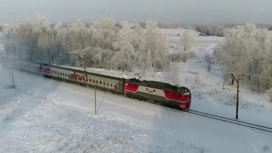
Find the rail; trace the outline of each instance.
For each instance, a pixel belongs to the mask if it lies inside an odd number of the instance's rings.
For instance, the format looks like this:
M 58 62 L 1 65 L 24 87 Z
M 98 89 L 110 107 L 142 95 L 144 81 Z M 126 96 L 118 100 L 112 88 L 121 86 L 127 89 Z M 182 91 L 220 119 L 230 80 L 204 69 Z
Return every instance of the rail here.
M 250 128 L 259 130 L 264 131 L 271 133 L 272 133 L 272 128 L 270 127 L 265 126 L 251 123 L 237 120 L 233 119 L 232 119 L 225 117 L 220 116 L 207 113 L 193 110 L 190 110 L 186 113 L 188 113 L 200 116 L 209 118 L 221 121 L 230 123 L 246 127 L 249 127 Z

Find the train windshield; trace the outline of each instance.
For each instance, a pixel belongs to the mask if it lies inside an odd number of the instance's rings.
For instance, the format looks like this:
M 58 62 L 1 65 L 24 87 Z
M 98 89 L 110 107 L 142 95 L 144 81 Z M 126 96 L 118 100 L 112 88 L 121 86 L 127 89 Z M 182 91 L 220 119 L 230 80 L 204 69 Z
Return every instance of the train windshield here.
M 179 89 L 178 87 L 178 92 L 182 92 L 184 96 L 190 96 L 191 94 L 190 90 L 189 89 L 184 87 L 180 87 Z

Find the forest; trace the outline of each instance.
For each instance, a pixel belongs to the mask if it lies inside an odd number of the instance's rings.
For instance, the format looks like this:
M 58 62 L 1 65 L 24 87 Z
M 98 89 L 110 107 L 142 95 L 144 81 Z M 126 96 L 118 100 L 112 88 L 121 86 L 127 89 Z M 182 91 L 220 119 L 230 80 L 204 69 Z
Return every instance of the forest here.
M 169 65 L 168 59 L 169 59 L 167 51 L 169 47 L 166 35 L 158 28 L 156 22 L 147 21 L 144 29 L 137 23 L 122 22 L 118 23 L 112 18 L 109 18 L 88 24 L 79 21 L 69 24 L 64 24 L 60 22 L 52 24 L 44 16 L 38 16 L 35 22 L 27 22 L 17 25 L 16 24 L 3 26 L 3 40 L 6 52 L 13 56 L 32 61 L 36 61 L 45 63 L 66 64 L 72 63 L 78 66 L 82 66 L 83 62 L 75 56 L 68 56 L 68 54 L 76 54 L 82 57 L 86 62 L 86 66 L 90 67 L 110 69 L 115 69 L 125 71 L 131 71 L 133 68 L 152 69 L 158 70 L 167 68 Z

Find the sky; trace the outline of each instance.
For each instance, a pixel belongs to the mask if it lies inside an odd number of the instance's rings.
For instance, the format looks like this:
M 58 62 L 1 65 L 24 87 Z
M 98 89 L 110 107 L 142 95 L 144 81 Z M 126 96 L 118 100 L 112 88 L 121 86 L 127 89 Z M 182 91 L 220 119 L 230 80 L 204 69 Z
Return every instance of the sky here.
M 44 16 L 51 21 L 57 21 L 68 22 L 77 20 L 88 21 L 102 20 L 107 17 L 113 17 L 118 21 L 140 22 L 149 20 L 156 21 L 173 23 L 192 24 L 220 24 L 253 23 L 272 24 L 272 20 L 270 16 L 272 13 L 272 0 L 0 0 L 0 22 L 7 21 L 34 19 L 38 14 Z

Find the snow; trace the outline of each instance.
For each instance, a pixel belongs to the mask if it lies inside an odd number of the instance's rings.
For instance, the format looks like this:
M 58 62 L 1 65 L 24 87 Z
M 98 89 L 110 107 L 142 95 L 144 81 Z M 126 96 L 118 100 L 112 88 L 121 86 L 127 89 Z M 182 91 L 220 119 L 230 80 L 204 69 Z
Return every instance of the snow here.
M 97 90 L 97 98 L 98 114 L 94 116 L 94 89 L 43 78 L 35 75 L 14 71 L 16 89 L 7 88 L 11 83 L 11 71 L 4 69 L 0 66 L 0 152 L 177 152 L 202 153 L 206 152 L 213 153 L 237 152 L 242 153 L 267 153 L 272 152 L 272 134 L 252 129 L 197 116 L 171 109 L 127 98 L 119 95 Z M 196 57 L 184 63 L 179 63 L 178 82 L 191 90 L 193 95 L 191 109 L 210 113 L 231 118 L 235 118 L 236 94 L 236 87 L 226 84 L 223 91 L 222 68 L 217 65 L 212 65 L 210 73 L 207 71 L 206 54 L 212 55 L 216 42 L 205 42 L 203 46 L 194 46 Z M 272 105 L 269 101 L 267 93 L 262 95 L 250 93 L 242 84 L 240 95 L 239 120 L 246 121 L 271 127 Z M 165 74 L 170 72 L 143 72 L 139 70 L 143 78 L 172 83 L 171 78 Z M 136 72 L 122 72 L 99 69 L 87 68 L 88 71 L 117 76 L 133 77 Z M 170 34 L 176 34 L 175 30 L 169 30 Z M 212 39 L 222 41 L 221 37 Z
M 53 80 L 48 80 L 34 76 L 19 72 L 15 72 L 15 76 L 20 76 L 21 79 L 16 79 L 16 83 L 17 89 L 8 89 L 4 88 L 8 85 L 8 70 L 1 70 L 1 74 L 7 74 L 7 76 L 1 75 L 1 80 L 6 79 L 5 83 L 1 81 L 0 92 L 1 96 L 0 133 L 0 146 L 1 144 L 0 152 L 81 152 L 85 151 L 94 152 L 147 152 L 151 150 L 155 152 L 168 152 L 180 150 L 188 152 L 200 152 L 205 151 L 205 148 L 184 142 L 176 139 L 165 132 L 141 125 L 123 118 L 121 115 L 117 116 L 115 111 L 110 112 L 104 111 L 104 103 L 98 107 L 98 115 L 94 116 L 92 109 L 93 99 L 89 94 L 94 92 L 92 90 L 64 83 L 60 83 Z M 120 100 L 125 103 L 127 98 L 113 95 L 115 100 L 110 103 Z M 101 103 L 101 98 L 105 93 L 98 91 L 98 103 Z M 108 101 L 110 97 L 106 95 L 105 100 Z M 117 107 L 114 109 L 121 109 Z
M 272 148 L 271 138 L 272 134 L 209 119 L 167 108 L 127 98 L 120 95 L 112 94 L 97 90 L 97 98 L 98 114 L 94 116 L 94 89 L 83 87 L 76 85 L 43 78 L 40 76 L 14 71 L 16 89 L 10 89 L 6 88 L 11 83 L 9 70 L 1 69 L 0 82 L 0 107 L 1 111 L 0 116 L 0 152 L 91 152 L 186 152 L 193 153 L 216 152 L 244 152 L 248 153 L 253 152 L 269 152 Z M 192 108 L 199 108 L 203 106 L 195 105 L 201 101 L 194 100 Z M 248 116 L 255 116 L 254 113 Z M 269 121 L 270 117 L 265 117 Z
M 194 38 L 194 46 L 205 46 L 211 44 L 216 44 L 221 42 L 225 39 L 223 37 L 211 36 L 199 36 L 200 33 L 196 31 L 193 29 L 187 29 L 188 30 L 190 31 Z M 173 43 L 178 46 L 179 46 L 179 41 L 183 34 L 186 30 L 186 29 L 167 29 L 162 29 L 163 32 L 167 34 L 169 42 L 172 43 Z M 178 33 L 179 35 L 179 36 L 177 35 Z

